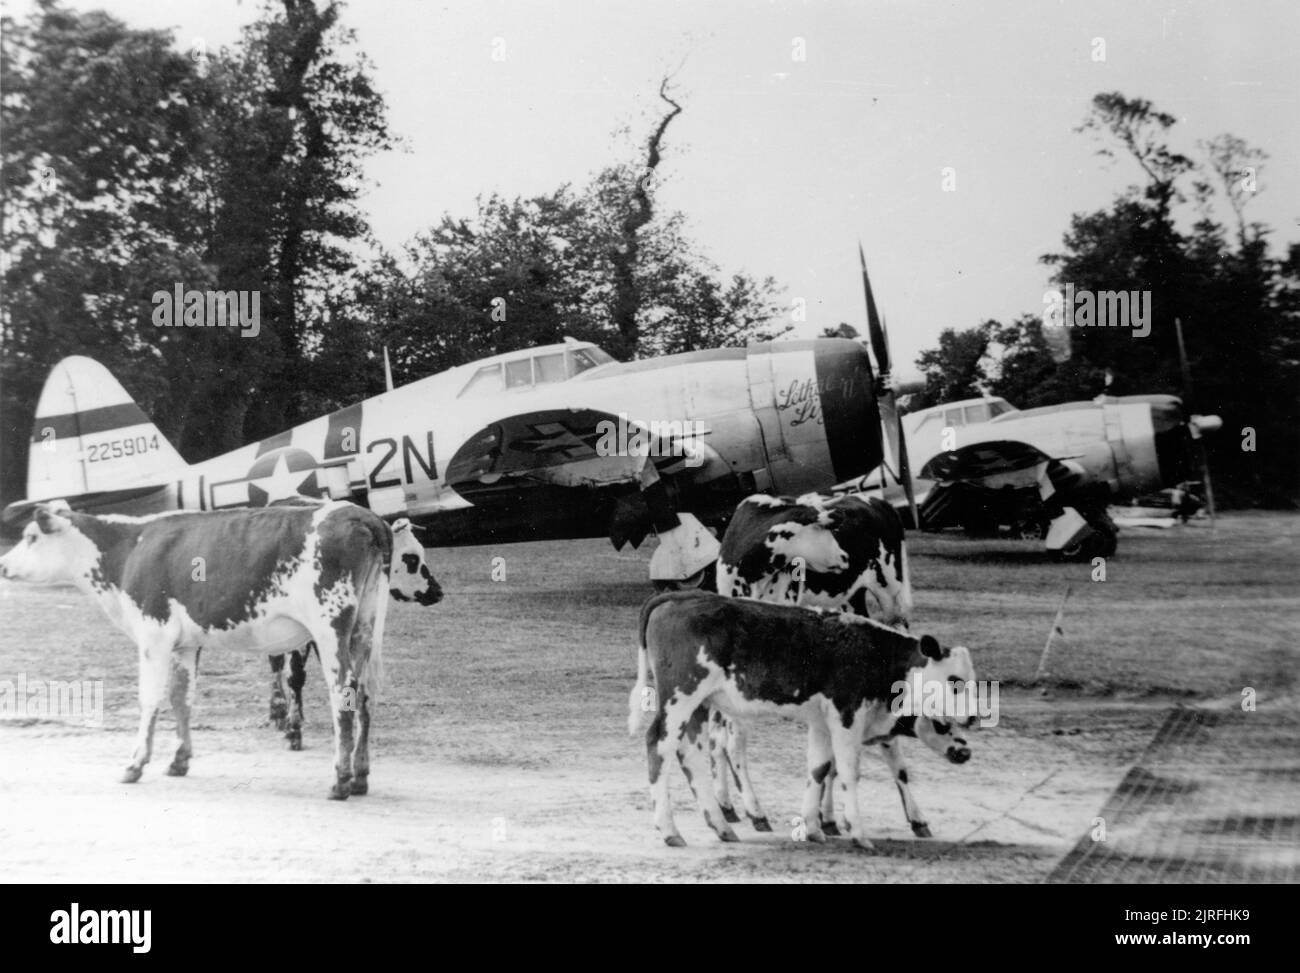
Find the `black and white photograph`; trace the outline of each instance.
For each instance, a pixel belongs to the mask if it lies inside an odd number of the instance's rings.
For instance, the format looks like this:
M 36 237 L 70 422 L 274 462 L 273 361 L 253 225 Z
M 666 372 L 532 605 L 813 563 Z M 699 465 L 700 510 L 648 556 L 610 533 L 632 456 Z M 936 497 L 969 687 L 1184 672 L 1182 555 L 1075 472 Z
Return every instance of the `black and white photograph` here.
M 1168 887 L 1122 893 L 1091 931 L 1103 945 L 1250 946 L 1252 917 L 1230 889 L 1300 883 L 1300 6 L 1288 1 L 609 0 L 6 0 L 0 34 L 0 883 L 81 887 L 22 938 L 148 953 L 161 918 L 112 904 L 111 887 L 206 885 L 824 884 Z M 1185 886 L 1219 886 L 1214 897 L 1168 898 Z

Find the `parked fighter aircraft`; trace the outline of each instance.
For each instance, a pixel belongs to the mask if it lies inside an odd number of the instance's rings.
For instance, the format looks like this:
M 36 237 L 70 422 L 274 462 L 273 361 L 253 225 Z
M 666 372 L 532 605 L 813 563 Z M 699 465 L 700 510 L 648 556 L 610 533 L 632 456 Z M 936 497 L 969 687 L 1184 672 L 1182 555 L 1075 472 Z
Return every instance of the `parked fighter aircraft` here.
M 940 405 L 902 416 L 895 401 L 899 389 L 891 384 L 887 334 L 876 307 L 864 261 L 862 266 L 870 338 L 880 375 L 878 397 L 889 441 L 889 457 L 875 474 L 854 485 L 854 489 L 888 490 L 887 471 L 901 489 L 894 492 L 893 503 L 911 508 L 912 522 L 930 531 L 959 525 L 972 534 L 990 534 L 1007 525 L 1018 535 L 1044 538 L 1046 549 L 1071 557 L 1111 556 L 1117 547 L 1117 530 L 1106 507 L 1190 479 L 1199 471 L 1213 515 L 1213 500 L 1201 437 L 1220 428 L 1219 416 L 1193 414 L 1173 395 L 1110 396 L 1020 411 L 1001 398 L 974 399 Z M 913 482 L 908 456 L 920 459 L 919 476 Z M 1190 377 L 1183 352 L 1184 390 L 1190 395 Z
M 1219 428 L 1218 416 L 1187 415 L 1179 399 L 1171 394 L 1118 397 L 1102 396 L 1090 402 L 1076 402 L 1021 411 L 997 397 L 948 403 L 902 417 L 908 452 L 921 462 L 916 485 L 922 526 L 934 530 L 957 525 L 976 535 L 994 535 L 1000 526 L 1010 527 L 1013 536 L 1044 538 L 1049 549 L 1080 557 L 1109 556 L 1116 548 L 1117 532 L 1105 508 L 1185 480 L 1193 471 L 1190 438 Z
M 603 536 L 636 546 L 652 530 L 661 538 L 649 571 L 658 582 L 694 581 L 717 559 L 718 542 L 705 525 L 721 525 L 743 497 L 761 491 L 790 494 L 824 490 L 881 464 L 881 430 L 869 357 L 862 346 L 845 338 L 766 343 L 619 364 L 594 344 L 572 341 L 498 355 L 416 381 L 213 459 L 191 465 L 182 458 L 106 368 L 87 357 L 68 357 L 55 366 L 38 401 L 30 452 L 27 500 L 7 508 L 6 521 L 25 516 L 34 501 L 65 499 L 76 509 L 129 513 L 263 505 L 297 495 L 352 499 L 389 518 L 410 517 L 429 546 Z

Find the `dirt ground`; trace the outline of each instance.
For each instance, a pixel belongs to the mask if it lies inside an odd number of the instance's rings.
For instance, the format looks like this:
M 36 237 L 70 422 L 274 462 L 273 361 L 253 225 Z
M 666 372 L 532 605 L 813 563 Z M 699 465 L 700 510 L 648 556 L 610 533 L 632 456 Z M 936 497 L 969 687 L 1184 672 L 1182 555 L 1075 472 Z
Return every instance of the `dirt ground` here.
M 636 610 L 647 595 L 647 550 L 615 552 L 601 540 L 430 551 L 430 562 L 448 597 L 434 609 L 392 604 L 385 651 L 389 686 L 376 717 L 370 795 L 340 803 L 324 799 L 331 778 L 328 709 L 317 662 L 309 667 L 304 752 L 290 752 L 265 720 L 270 676 L 264 659 L 251 657 L 203 657 L 190 777 L 168 778 L 157 755 L 137 786 L 116 782 L 131 750 L 136 718 L 134 649 L 84 597 L 71 588 L 35 589 L 0 582 L 0 680 L 103 680 L 104 712 L 101 726 L 27 717 L 0 719 L 0 877 L 8 881 L 600 881 L 774 881 L 1031 882 L 1045 879 L 1085 834 L 1175 706 L 1232 703 L 1250 688 L 1263 714 L 1294 690 L 1300 611 L 1300 517 L 1246 514 L 1221 518 L 1218 526 L 1126 532 L 1102 582 L 1091 565 L 1050 564 L 1034 544 L 920 535 L 911 541 L 918 630 L 971 647 L 981 678 L 1000 680 L 999 724 L 978 732 L 971 763 L 952 767 L 915 742 L 907 748 L 915 792 L 936 837 L 914 839 L 882 762 L 866 754 L 861 787 L 876 852 L 864 853 L 840 838 L 819 846 L 791 839 L 803 780 L 803 729 L 778 719 L 760 725 L 751 749 L 754 777 L 777 832 L 759 835 L 741 823 L 739 844 L 722 845 L 707 830 L 676 767 L 671 785 L 686 849 L 666 849 L 652 829 L 642 741 L 626 736 L 626 699 L 633 680 Z M 1041 685 L 1033 681 L 1049 626 L 1067 585 L 1072 594 Z M 1254 762 L 1286 764 L 1291 743 L 1280 739 Z M 158 727 L 162 755 L 173 746 L 167 717 Z M 495 557 L 504 557 L 505 581 L 491 580 Z

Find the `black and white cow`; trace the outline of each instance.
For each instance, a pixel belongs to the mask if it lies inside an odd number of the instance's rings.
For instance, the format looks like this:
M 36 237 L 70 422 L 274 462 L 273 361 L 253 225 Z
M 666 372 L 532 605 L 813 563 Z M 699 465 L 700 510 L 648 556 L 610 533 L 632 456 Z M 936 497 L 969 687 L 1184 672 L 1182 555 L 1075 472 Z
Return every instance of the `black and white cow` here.
M 335 742 L 335 780 L 328 796 L 337 799 L 368 792 L 371 700 L 379 688 L 392 535 L 386 523 L 370 511 L 344 501 L 316 505 L 239 509 L 203 513 L 175 512 L 144 517 L 94 516 L 39 505 L 19 544 L 0 560 L 0 577 L 36 583 L 72 583 L 96 601 L 114 623 L 136 643 L 139 659 L 140 730 L 123 782 L 136 783 L 151 757 L 156 719 L 168 695 L 176 717 L 178 746 L 167 773 L 184 777 L 192 754 L 190 723 L 199 651 L 252 651 L 270 656 L 314 641 L 329 685 Z
M 409 519 L 401 518 L 391 524 L 393 547 L 390 569 L 390 594 L 395 600 L 429 606 L 436 604 L 443 598 L 442 590 L 426 563 L 424 550 Z M 270 658 L 272 676 L 270 706 L 270 720 L 285 736 L 291 750 L 302 750 L 302 691 L 306 681 L 306 662 L 316 646 L 309 643 L 303 647 Z M 297 504 L 312 506 L 314 502 L 304 502 Z M 287 673 L 285 663 L 287 658 L 289 662 Z
M 882 500 L 851 495 L 828 497 L 813 493 L 797 498 L 754 495 L 741 502 L 722 540 L 717 572 L 719 594 L 840 611 L 906 628 L 910 625 L 913 605 L 903 525 L 895 510 Z M 900 745 L 901 736 L 915 737 L 952 763 L 964 763 L 972 753 L 960 726 L 926 717 L 899 716 L 878 742 L 878 752 L 887 764 L 911 828 L 918 837 L 931 837 L 930 826 L 910 791 L 909 774 Z M 734 779 L 749 812 L 753 791 L 746 767 L 747 727 L 716 710 L 710 714 L 709 734 L 715 792 L 728 822 L 740 820 L 733 807 L 729 788 Z M 822 812 L 827 833 L 839 830 L 833 816 L 833 790 L 827 781 Z M 761 815 L 753 824 L 762 831 L 768 827 Z M 973 667 L 962 676 L 974 681 Z
M 906 707 L 910 670 L 920 667 L 924 684 L 946 687 L 970 664 L 964 649 L 943 650 L 932 636 L 920 637 L 849 614 L 813 611 L 690 590 L 657 595 L 644 604 L 639 619 L 637 680 L 629 696 L 629 732 L 635 734 L 645 711 L 654 715 L 645 737 L 655 824 L 668 846 L 685 845 L 673 821 L 665 762 L 675 753 L 707 824 L 722 841 L 737 841 L 708 780 L 706 708 L 713 707 L 739 720 L 767 713 L 795 717 L 808 725 L 808 768 L 802 812 L 808 840 L 824 840 L 819 811 L 823 786 L 833 766 L 842 794 L 846 827 L 857 845 L 870 849 L 857 803 L 857 763 L 862 743 L 890 732 L 896 700 Z M 763 813 L 748 790 L 744 793 L 750 814 L 765 821 Z
M 895 510 L 880 499 L 848 495 L 829 497 L 811 493 L 795 499 L 758 494 L 741 501 L 723 536 L 717 567 L 718 591 L 723 595 L 847 611 L 891 625 L 909 623 L 913 606 L 903 526 Z

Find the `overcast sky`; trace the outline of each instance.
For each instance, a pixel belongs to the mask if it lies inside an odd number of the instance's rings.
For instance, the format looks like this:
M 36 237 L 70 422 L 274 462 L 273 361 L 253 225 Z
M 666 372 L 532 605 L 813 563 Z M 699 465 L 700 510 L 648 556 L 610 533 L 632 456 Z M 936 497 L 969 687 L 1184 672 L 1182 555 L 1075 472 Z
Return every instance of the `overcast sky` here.
M 1179 119 L 1171 141 L 1190 155 L 1197 141 L 1228 130 L 1271 154 L 1249 214 L 1273 227 L 1277 250 L 1300 237 L 1300 55 L 1300 5 L 1291 0 L 1241 3 L 1136 2 L 701 2 L 697 0 L 454 0 L 351 0 L 345 12 L 388 100 L 391 126 L 408 150 L 371 159 L 368 173 L 377 184 L 363 201 L 379 240 L 394 250 L 445 212 L 468 216 L 476 193 L 541 194 L 637 153 L 633 142 L 613 135 L 624 124 L 641 140 L 658 116 L 658 79 L 682 63 L 675 89 L 686 110 L 670 128 L 658 203 L 687 213 L 696 241 L 724 269 L 773 276 L 809 308 L 805 334 L 845 320 L 862 329 L 864 314 L 855 247 L 861 238 L 900 364 L 933 345 L 940 329 L 1040 310 L 1048 275 L 1038 255 L 1058 248 L 1071 213 L 1099 208 L 1140 175 L 1134 163 L 1100 159 L 1089 136 L 1075 133 L 1095 93 L 1111 90 L 1147 98 Z M 154 0 L 73 0 L 77 9 L 105 8 L 135 27 L 175 27 L 179 46 L 231 44 L 259 6 L 228 0 L 159 4 Z M 955 170 L 956 191 L 943 190 L 945 166 Z

